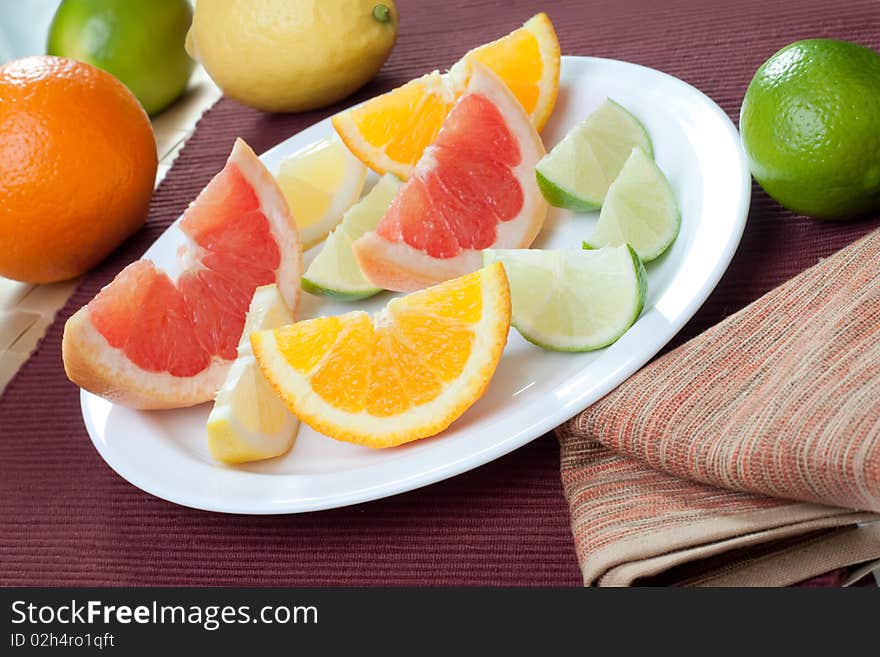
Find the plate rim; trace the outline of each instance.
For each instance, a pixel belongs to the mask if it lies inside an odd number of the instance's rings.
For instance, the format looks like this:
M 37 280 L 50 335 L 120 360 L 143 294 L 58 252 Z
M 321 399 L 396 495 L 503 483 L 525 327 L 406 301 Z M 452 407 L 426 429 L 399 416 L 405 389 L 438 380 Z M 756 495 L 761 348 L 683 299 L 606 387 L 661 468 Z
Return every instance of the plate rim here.
M 222 503 L 216 504 L 196 502 L 165 488 L 139 470 L 117 460 L 108 445 L 98 437 L 99 431 L 86 407 L 95 397 L 81 389 L 80 402 L 83 418 L 89 437 L 102 459 L 117 475 L 148 494 L 182 506 L 213 512 L 243 515 L 269 515 L 302 513 L 337 508 L 384 498 L 403 493 L 436 483 L 482 466 L 527 444 L 573 417 L 596 400 L 585 400 L 590 394 L 589 389 L 574 397 L 527 427 L 481 450 L 444 462 L 436 467 L 424 467 L 416 474 L 390 482 L 379 490 L 359 489 L 334 495 L 269 506 L 266 502 L 254 504 L 249 499 L 237 504 Z M 718 118 L 735 144 L 739 157 L 740 183 L 740 207 L 733 230 L 729 232 L 721 254 L 696 294 L 690 297 L 670 324 L 672 330 L 669 337 L 656 346 L 642 363 L 638 359 L 626 364 L 611 376 L 612 386 L 602 396 L 612 391 L 649 362 L 681 329 L 694 315 L 713 291 L 728 268 L 742 238 L 750 208 L 751 194 L 751 177 L 737 128 L 723 109 L 705 93 L 681 79 L 659 70 L 639 64 L 608 58 L 566 55 L 561 60 L 584 64 L 592 62 L 615 66 L 633 67 L 653 75 L 658 75 L 697 94 Z M 325 475 L 271 475 L 231 469 L 226 471 L 240 477 L 273 476 L 319 477 Z M 277 144 L 260 155 L 261 159 L 295 136 L 329 120 L 329 118 L 314 123 Z M 206 463 L 206 467 L 216 467 Z

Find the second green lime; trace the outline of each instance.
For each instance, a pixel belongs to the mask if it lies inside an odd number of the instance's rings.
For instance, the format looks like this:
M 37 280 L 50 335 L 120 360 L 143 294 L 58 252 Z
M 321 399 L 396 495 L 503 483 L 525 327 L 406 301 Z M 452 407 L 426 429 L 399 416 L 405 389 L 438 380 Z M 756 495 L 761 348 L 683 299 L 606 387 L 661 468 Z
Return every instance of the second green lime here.
M 186 34 L 192 20 L 192 10 L 188 0 L 63 0 L 55 14 L 48 34 L 47 53 L 84 61 L 107 71 L 119 79 L 131 90 L 151 116 L 163 110 L 181 95 L 186 87 L 194 66 L 184 47 Z
M 784 206 L 798 213 L 822 219 L 846 219 L 880 208 L 880 54 L 857 44 L 828 39 L 810 39 L 790 44 L 772 56 L 758 69 L 745 94 L 740 119 L 742 139 L 752 173 L 767 193 Z

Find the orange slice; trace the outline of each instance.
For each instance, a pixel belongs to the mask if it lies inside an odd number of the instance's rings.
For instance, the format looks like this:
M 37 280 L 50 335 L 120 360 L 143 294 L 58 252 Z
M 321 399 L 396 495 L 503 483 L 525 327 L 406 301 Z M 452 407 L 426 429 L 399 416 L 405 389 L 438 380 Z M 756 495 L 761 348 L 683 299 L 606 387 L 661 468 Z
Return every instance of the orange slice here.
M 392 91 L 333 117 L 333 125 L 352 153 L 371 168 L 380 173 L 391 172 L 407 180 L 425 148 L 432 143 L 455 100 L 466 89 L 474 62 L 480 62 L 501 77 L 522 105 L 536 129 L 540 131 L 548 120 L 555 103 L 559 87 L 560 49 L 553 26 L 546 14 L 540 13 L 506 36 L 470 51 L 444 75 L 435 72 L 412 81 Z
M 278 329 L 251 333 L 251 344 L 261 371 L 291 412 L 316 430 L 336 439 L 376 448 L 391 447 L 436 434 L 460 417 L 484 392 L 497 367 L 510 326 L 510 297 L 507 276 L 499 262 L 478 271 L 392 301 L 374 317 L 360 311 L 303 321 Z
M 551 21 L 545 13 L 539 13 L 518 29 L 506 36 L 470 51 L 450 69 L 450 77 L 455 81 L 456 89 L 461 90 L 466 86 L 471 63 L 477 61 L 494 71 L 507 85 L 523 106 L 537 130 L 542 130 L 553 110 L 558 92 L 560 67 L 560 47 Z

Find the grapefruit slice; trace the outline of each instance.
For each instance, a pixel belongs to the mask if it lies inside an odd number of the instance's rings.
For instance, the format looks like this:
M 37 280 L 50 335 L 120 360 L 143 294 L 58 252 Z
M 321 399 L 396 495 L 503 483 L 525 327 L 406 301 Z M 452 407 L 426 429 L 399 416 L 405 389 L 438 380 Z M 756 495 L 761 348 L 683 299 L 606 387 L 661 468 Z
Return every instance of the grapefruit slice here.
M 298 300 L 302 253 L 296 225 L 275 179 L 243 140 L 237 140 L 224 169 L 214 177 L 185 212 L 178 226 L 188 240 L 180 249 L 181 273 L 174 279 L 146 258 L 130 264 L 88 304 L 76 312 L 66 323 L 61 347 L 67 377 L 84 389 L 123 405 L 144 409 L 183 407 L 211 400 L 223 382 L 236 353 L 251 298 L 257 286 L 276 283 L 286 303 L 294 310 Z
M 414 291 L 479 269 L 482 264 L 481 250 L 487 248 L 527 248 L 535 239 L 546 217 L 548 206 L 538 188 L 534 173 L 535 166 L 545 153 L 541 140 L 523 108 L 501 80 L 487 68 L 476 63 L 466 90 L 447 117 L 434 144 L 426 149 L 408 182 L 404 185 L 375 229 L 356 240 L 353 245 L 356 258 L 366 278 L 376 286 L 397 291 Z

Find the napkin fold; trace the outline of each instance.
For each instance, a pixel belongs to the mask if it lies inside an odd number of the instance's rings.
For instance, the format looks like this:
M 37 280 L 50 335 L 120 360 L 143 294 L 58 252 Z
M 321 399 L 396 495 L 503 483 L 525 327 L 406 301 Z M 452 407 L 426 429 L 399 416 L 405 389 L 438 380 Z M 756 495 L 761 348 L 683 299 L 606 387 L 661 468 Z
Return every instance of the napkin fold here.
M 697 337 L 649 364 L 610 394 L 557 429 L 562 451 L 562 480 L 571 510 L 571 522 L 585 584 L 787 585 L 848 565 L 865 575 L 880 556 L 880 380 L 880 230 L 876 230 L 750 304 Z

